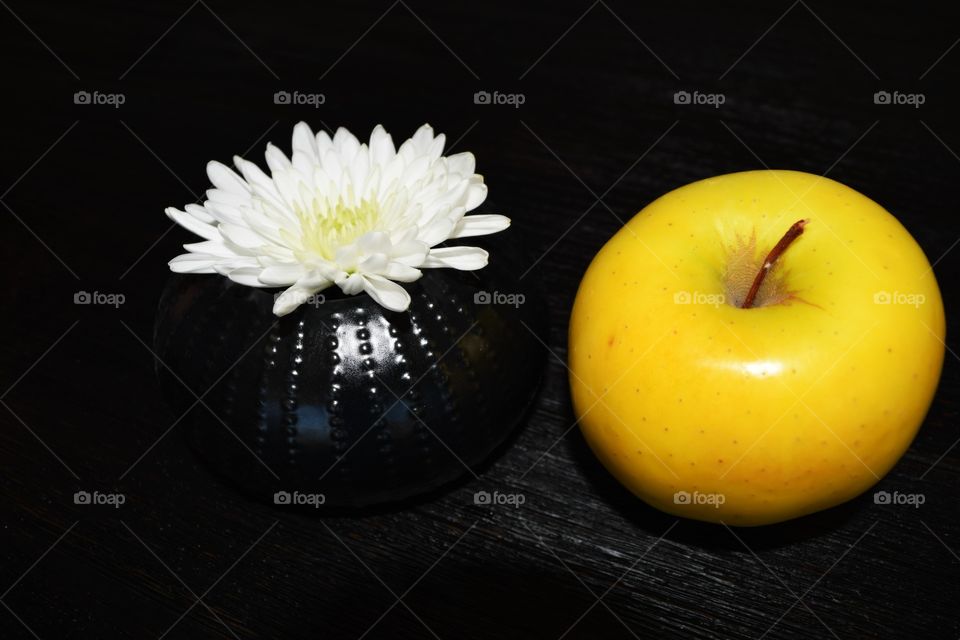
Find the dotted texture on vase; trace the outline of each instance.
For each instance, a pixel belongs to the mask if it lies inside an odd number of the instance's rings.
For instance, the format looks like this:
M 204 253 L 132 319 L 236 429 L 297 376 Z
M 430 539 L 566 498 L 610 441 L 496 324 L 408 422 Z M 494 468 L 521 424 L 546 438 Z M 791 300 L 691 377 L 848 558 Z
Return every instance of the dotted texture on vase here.
M 485 460 L 522 420 L 536 393 L 544 362 L 544 313 L 534 292 L 515 276 L 523 271 L 516 249 L 491 247 L 490 266 L 473 274 L 433 268 L 407 287 L 413 301 L 407 313 L 386 311 L 365 294 L 347 297 L 332 287 L 322 303 L 304 305 L 281 319 L 271 314 L 275 290 L 244 287 L 219 276 L 172 275 L 159 307 L 155 333 L 156 353 L 173 371 L 157 366 L 163 392 L 184 422 L 190 444 L 210 466 L 248 491 L 268 499 L 277 490 L 324 493 L 326 506 L 360 506 L 404 499 L 425 493 L 462 476 Z M 511 298 L 486 296 L 494 291 L 520 295 Z

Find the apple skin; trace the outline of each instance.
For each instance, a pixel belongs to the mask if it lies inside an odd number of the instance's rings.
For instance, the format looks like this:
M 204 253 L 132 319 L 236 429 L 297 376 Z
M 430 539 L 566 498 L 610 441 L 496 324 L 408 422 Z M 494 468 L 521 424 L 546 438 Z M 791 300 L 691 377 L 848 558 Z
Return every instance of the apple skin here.
M 660 197 L 631 219 L 596 255 L 579 286 L 569 326 L 569 364 L 573 406 L 586 441 L 605 466 L 621 483 L 652 507 L 680 516 L 737 526 L 755 526 L 783 521 L 841 504 L 864 492 L 888 472 L 910 445 L 932 401 L 943 364 L 945 321 L 941 296 L 930 263 L 912 237 L 894 217 L 872 200 L 833 180 L 801 172 L 777 170 L 734 173 L 692 183 Z M 790 245 L 769 274 L 780 278 L 792 297 L 775 304 L 744 309 L 718 299 L 730 297 L 725 278 L 732 251 L 743 240 L 755 237 L 757 266 L 794 221 L 808 219 L 804 233 Z M 695 496 L 686 502 L 678 491 Z

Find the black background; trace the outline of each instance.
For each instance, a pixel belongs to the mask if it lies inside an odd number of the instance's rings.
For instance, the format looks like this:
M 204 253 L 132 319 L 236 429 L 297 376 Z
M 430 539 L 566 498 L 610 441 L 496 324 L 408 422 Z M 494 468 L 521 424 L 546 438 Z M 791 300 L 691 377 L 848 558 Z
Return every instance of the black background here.
M 610 478 L 588 451 L 573 421 L 566 381 L 566 323 L 578 280 L 595 252 L 636 210 L 671 188 L 715 174 L 761 167 L 800 169 L 832 177 L 870 196 L 900 218 L 935 263 L 954 337 L 960 231 L 955 186 L 960 175 L 960 135 L 956 123 L 960 20 L 946 4 L 786 2 L 553 3 L 301 2 L 47 3 L 10 0 L 0 12 L 5 83 L 0 223 L 3 342 L 0 348 L 0 531 L 0 637 L 57 638 L 537 637 L 722 637 L 957 638 L 960 589 L 956 354 L 949 351 L 937 398 L 914 445 L 878 488 L 926 495 L 922 508 L 875 505 L 870 493 L 838 509 L 773 527 L 735 531 L 665 516 L 640 504 Z M 176 418 L 158 396 L 148 342 L 169 259 L 190 236 L 163 216 L 163 207 L 195 201 L 207 187 L 204 163 L 239 153 L 260 163 L 267 139 L 288 151 L 290 130 L 302 118 L 316 128 L 346 126 L 362 137 L 382 122 L 399 142 L 427 120 L 459 150 L 473 150 L 495 201 L 526 237 L 531 265 L 549 303 L 551 359 L 536 409 L 510 448 L 469 480 L 408 508 L 353 517 L 294 515 L 245 499 L 199 464 L 170 425 Z M 74 505 L 74 491 L 122 492 L 128 501 L 120 509 Z M 522 493 L 521 508 L 474 506 L 478 490 Z M 73 305 L 79 290 L 125 294 L 121 308 Z M 724 94 L 720 108 L 673 103 L 676 90 Z M 878 90 L 924 94 L 922 107 L 873 104 Z M 274 104 L 276 91 L 324 94 L 320 108 Z M 474 104 L 475 91 L 524 94 L 523 106 Z M 76 91 L 123 94 L 123 106 L 74 104 Z

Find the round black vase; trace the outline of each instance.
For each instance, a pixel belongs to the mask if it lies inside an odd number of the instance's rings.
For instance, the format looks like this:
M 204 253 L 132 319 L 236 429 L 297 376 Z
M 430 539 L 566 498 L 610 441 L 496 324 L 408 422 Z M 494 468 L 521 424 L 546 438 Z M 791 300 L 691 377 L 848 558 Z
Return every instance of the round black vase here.
M 406 285 L 413 301 L 406 312 L 387 311 L 367 295 L 345 296 L 335 287 L 281 319 L 271 313 L 276 290 L 240 286 L 219 275 L 172 275 L 161 299 L 155 329 L 157 369 L 163 391 L 185 426 L 189 443 L 212 468 L 262 499 L 275 500 L 275 494 L 321 494 L 325 507 L 358 507 L 416 497 L 467 474 L 489 456 L 517 427 L 537 392 L 544 362 L 543 334 L 545 314 L 537 295 L 519 276 L 524 269 L 514 241 L 493 236 L 469 243 L 486 247 L 492 253 L 488 267 L 474 273 L 428 268 L 420 280 Z

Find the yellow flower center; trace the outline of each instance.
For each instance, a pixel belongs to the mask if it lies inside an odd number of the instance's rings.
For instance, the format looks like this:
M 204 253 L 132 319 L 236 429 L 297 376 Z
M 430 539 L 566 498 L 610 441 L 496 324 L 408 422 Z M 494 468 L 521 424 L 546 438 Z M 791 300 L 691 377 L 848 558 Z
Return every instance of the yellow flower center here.
M 314 199 L 306 211 L 298 208 L 295 212 L 300 222 L 300 238 L 293 238 L 284 233 L 284 238 L 293 249 L 296 257 L 302 261 L 317 256 L 330 260 L 334 259 L 337 248 L 351 243 L 364 234 L 377 228 L 380 221 L 380 207 L 375 200 L 361 200 L 359 204 L 351 206 L 346 204 L 340 198 L 336 203 L 322 202 Z

